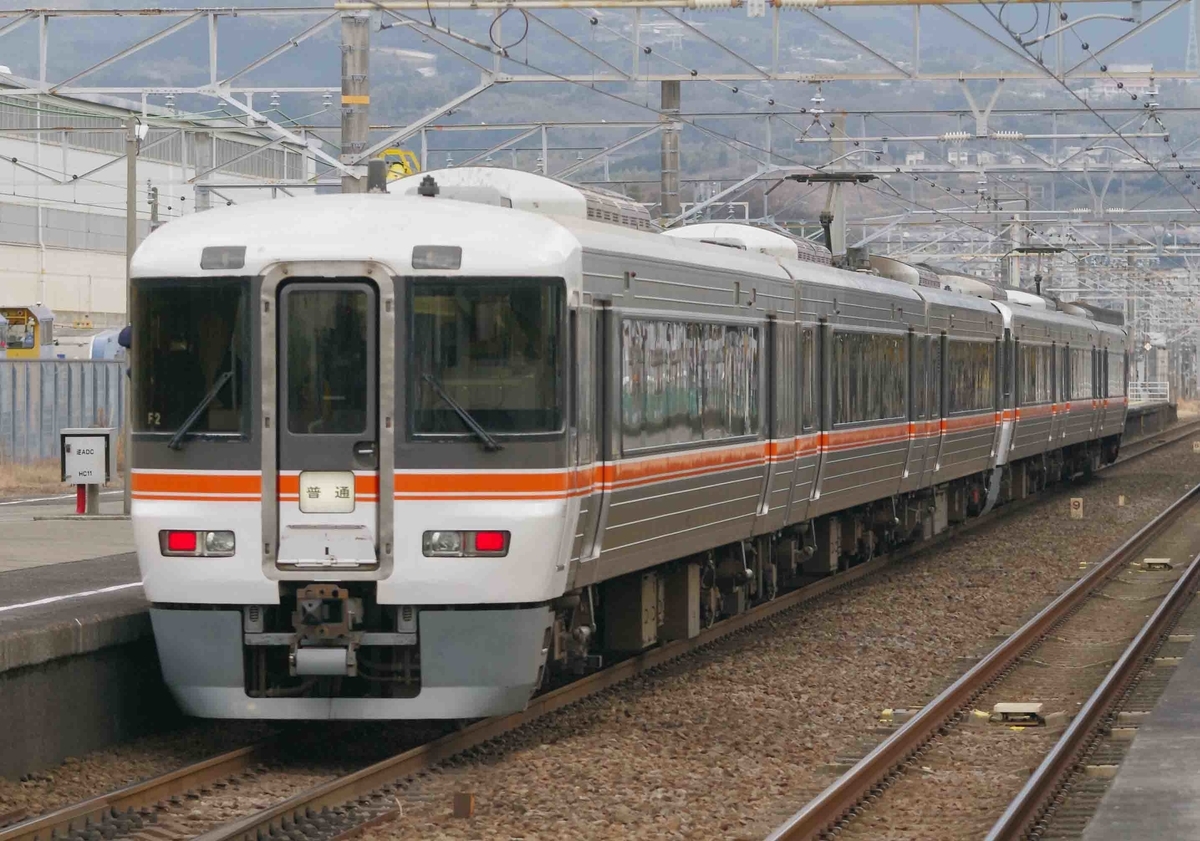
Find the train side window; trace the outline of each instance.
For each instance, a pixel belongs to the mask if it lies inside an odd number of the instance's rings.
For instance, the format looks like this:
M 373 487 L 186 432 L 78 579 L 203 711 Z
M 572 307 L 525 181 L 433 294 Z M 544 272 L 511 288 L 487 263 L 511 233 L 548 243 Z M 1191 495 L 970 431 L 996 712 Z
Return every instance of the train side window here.
M 1071 387 L 1069 400 L 1088 399 L 1093 398 L 1093 367 L 1092 350 L 1088 348 L 1071 348 L 1070 353 L 1070 379 Z
M 838 331 L 833 334 L 831 360 L 833 423 L 841 424 L 905 418 L 907 411 L 907 338 L 902 335 Z
M 1108 383 L 1107 396 L 1112 397 L 1125 396 L 1125 357 L 1123 352 L 1116 352 L 1108 351 L 1107 377 Z
M 992 341 L 949 340 L 946 361 L 948 379 L 947 409 L 949 414 L 986 410 L 994 407 L 995 394 L 994 381 L 996 346 Z
M 1020 405 L 1028 405 L 1051 402 L 1053 398 L 1053 363 L 1054 348 L 1048 346 L 1021 344 L 1018 351 L 1018 374 Z
M 621 325 L 622 357 L 622 447 L 624 451 L 754 435 L 760 430 L 761 329 L 756 326 L 714 324 L 626 318 Z

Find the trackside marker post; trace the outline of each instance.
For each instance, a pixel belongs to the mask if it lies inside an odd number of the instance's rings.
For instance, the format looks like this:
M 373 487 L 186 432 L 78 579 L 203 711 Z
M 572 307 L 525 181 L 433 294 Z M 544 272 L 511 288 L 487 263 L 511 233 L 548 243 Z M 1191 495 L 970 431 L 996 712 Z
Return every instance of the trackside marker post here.
M 101 485 L 109 481 L 115 471 L 115 437 L 117 430 L 113 428 L 78 428 L 60 430 L 61 473 L 63 482 L 76 485 L 76 515 L 94 515 L 99 513 L 99 490 Z

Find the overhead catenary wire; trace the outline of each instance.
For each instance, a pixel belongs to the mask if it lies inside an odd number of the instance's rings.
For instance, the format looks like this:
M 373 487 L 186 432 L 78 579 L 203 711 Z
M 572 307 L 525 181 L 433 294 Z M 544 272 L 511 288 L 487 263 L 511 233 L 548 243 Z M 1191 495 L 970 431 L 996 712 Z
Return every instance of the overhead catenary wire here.
M 793 165 L 816 171 L 820 166 L 797 160 L 777 151 L 764 149 L 750 142 L 730 136 L 675 114 L 670 115 L 654 107 L 570 78 L 532 63 L 510 56 L 502 56 L 506 60 L 565 83 L 585 89 L 630 106 L 652 112 L 660 117 L 676 120 L 739 151 L 744 148 L 779 158 Z M 942 209 L 900 197 L 912 207 L 942 216 L 959 225 L 979 231 L 994 240 L 997 236 L 994 232 L 965 220 L 956 217 Z M 448 36 L 476 49 L 495 54 L 495 48 L 442 27 L 430 27 L 442 35 Z M 375 7 L 399 20 L 407 21 L 420 28 L 425 28 L 429 25 L 401 12 L 388 8 L 376 0 L 369 0 Z M 867 190 L 891 200 L 887 193 L 864 185 Z
M 1158 166 L 1116 127 L 1111 124 L 1103 115 L 1096 111 L 1086 99 L 1078 94 L 1066 81 L 1048 69 L 1043 67 L 1047 75 L 1056 82 L 1074 99 L 1104 125 L 1133 152 L 1134 157 L 1150 168 L 1172 187 L 1193 211 L 1200 212 L 1199 208 L 1192 202 L 1191 198 L 1160 170 Z M 986 0 L 975 0 L 987 13 L 1012 39 L 1017 47 L 1033 61 L 1038 60 L 1023 42 L 1019 34 L 1010 29 L 990 6 Z M 1088 48 L 1087 42 L 1081 42 L 1084 48 Z M 1107 66 L 1103 72 L 1107 73 Z

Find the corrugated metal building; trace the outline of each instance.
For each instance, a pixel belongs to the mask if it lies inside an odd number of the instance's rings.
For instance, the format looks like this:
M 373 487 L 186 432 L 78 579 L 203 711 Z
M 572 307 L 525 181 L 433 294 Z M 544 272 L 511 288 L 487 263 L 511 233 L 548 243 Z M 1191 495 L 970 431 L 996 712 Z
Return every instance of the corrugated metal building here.
M 125 121 L 130 113 L 143 114 L 139 104 L 106 97 L 84 100 L 54 96 L 32 97 L 3 96 L 4 83 L 0 82 L 0 306 L 42 302 L 56 312 L 60 324 L 111 326 L 124 323 L 125 289 Z M 141 143 L 138 164 L 138 238 L 149 233 L 151 188 L 157 188 L 160 221 L 195 211 L 197 192 L 192 180 L 218 167 L 208 178 L 243 188 L 209 193 L 212 205 L 270 199 L 276 194 L 268 182 L 311 178 L 315 168 L 307 149 L 291 144 L 274 144 L 230 119 L 200 121 L 159 109 L 151 113 L 154 124 Z M 9 84 L 33 85 L 28 81 L 4 75 Z

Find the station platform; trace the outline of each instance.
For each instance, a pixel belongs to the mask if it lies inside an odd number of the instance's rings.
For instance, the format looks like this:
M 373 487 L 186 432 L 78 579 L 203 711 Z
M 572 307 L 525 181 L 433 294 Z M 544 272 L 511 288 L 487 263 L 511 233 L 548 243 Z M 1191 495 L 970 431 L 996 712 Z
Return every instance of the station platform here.
M 1200 646 L 1193 643 L 1175 670 L 1165 691 L 1146 720 L 1139 724 L 1135 738 L 1083 835 L 1084 841 L 1128 841 L 1132 839 L 1200 839 Z
M 1125 437 L 1134 438 L 1163 432 L 1169 426 L 1178 420 L 1178 408 L 1176 404 L 1165 401 L 1146 401 L 1128 404 L 1125 429 Z
M 0 500 L 0 573 L 10 571 L 132 552 L 134 548 L 131 527 L 127 519 L 112 519 L 122 512 L 122 492 L 106 491 L 100 498 L 100 519 L 88 520 L 75 516 L 75 503 L 73 495 L 38 498 L 31 500 Z
M 101 496 L 101 519 L 75 519 L 73 497 L 0 501 L 0 705 L 7 720 L 21 725 L 6 732 L 4 749 L 0 751 L 0 776 L 14 777 L 55 764 L 64 758 L 151 730 L 177 713 L 160 680 L 146 603 L 142 594 L 130 522 L 120 517 L 121 494 Z

